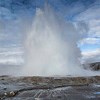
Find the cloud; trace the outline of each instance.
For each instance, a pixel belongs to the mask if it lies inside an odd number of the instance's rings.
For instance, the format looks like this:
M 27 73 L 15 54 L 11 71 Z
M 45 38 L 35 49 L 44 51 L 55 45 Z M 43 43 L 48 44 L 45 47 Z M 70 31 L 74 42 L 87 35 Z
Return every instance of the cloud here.
M 89 44 L 95 44 L 100 45 L 100 38 L 96 38 L 88 37 L 89 38 L 85 38 L 80 41 L 80 45 Z
M 100 9 L 100 5 L 99 7 L 100 3 L 99 1 L 97 5 L 97 1 L 87 9 L 78 15 L 76 16 L 74 20 L 79 21 L 85 21 L 83 22 L 87 23 L 88 27 L 88 30 L 86 34 L 84 39 L 83 39 L 79 42 L 81 46 L 82 45 L 88 44 L 92 45 L 90 44 L 100 45 L 100 13 L 99 15 Z
M 9 48 L 8 47 L 4 48 L 0 48 L 0 64 L 6 64 L 4 65 L 8 64 L 13 65 L 11 64 L 19 65 L 23 63 L 24 62 L 22 56 L 23 56 L 23 52 L 21 47 L 18 47 L 14 46 Z
M 93 4 L 95 5 L 92 5 L 87 9 L 81 13 L 77 16 L 76 17 L 77 22 L 79 20 L 89 21 L 95 18 L 97 19 L 100 18 L 100 13 L 99 15 L 100 9 L 99 5 L 98 7 L 99 3 L 98 5 Z
M 82 52 L 82 57 L 83 55 L 82 59 L 82 62 L 88 63 L 95 62 L 100 62 L 100 49 L 96 49 L 92 51 L 86 51 Z
M 93 19 L 88 22 L 90 30 L 89 29 L 88 35 L 92 37 L 96 37 L 100 38 L 100 18 L 98 19 L 94 19 L 96 18 Z

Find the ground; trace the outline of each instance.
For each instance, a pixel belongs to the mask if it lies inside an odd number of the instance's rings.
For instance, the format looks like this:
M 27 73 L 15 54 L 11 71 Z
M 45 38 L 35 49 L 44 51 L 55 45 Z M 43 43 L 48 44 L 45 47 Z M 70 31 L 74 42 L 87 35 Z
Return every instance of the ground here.
M 1 76 L 0 79 L 0 99 L 3 100 L 100 100 L 100 76 L 84 77 L 17 77 L 5 76 Z

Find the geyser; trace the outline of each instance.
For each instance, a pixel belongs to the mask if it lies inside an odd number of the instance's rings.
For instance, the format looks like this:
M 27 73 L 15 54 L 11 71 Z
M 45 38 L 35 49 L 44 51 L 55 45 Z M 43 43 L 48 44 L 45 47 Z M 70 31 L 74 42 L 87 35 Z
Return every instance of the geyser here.
M 25 63 L 25 67 L 24 65 L 23 70 L 21 73 L 24 75 L 44 76 L 63 75 L 81 75 L 86 71 L 80 67 L 79 59 L 81 55 L 80 50 L 77 46 L 77 43 L 80 38 L 79 32 L 78 31 L 74 26 L 72 23 L 66 22 L 60 17 L 56 14 L 54 12 L 47 4 L 43 9 L 38 8 L 36 9 L 36 13 L 33 20 L 32 27 L 30 31 L 27 35 L 27 37 L 25 41 L 26 56 Z

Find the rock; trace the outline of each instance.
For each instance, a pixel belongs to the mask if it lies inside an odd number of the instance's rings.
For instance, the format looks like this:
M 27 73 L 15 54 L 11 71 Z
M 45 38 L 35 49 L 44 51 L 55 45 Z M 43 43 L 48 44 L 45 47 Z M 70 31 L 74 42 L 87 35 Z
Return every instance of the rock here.
M 82 65 L 84 69 L 89 69 L 95 71 L 100 71 L 100 62 L 96 62 L 92 63 L 87 63 Z
M 9 91 L 11 92 L 5 92 L 4 95 L 6 97 L 13 97 L 17 94 L 13 91 Z
M 91 63 L 90 66 L 91 69 L 97 71 L 99 71 L 100 69 L 100 62 L 94 62 L 96 63 Z
M 9 94 L 5 93 L 3 94 L 6 96 Z
M 15 96 L 15 92 L 13 91 L 12 90 L 9 94 L 9 96 L 12 96 L 10 97 Z

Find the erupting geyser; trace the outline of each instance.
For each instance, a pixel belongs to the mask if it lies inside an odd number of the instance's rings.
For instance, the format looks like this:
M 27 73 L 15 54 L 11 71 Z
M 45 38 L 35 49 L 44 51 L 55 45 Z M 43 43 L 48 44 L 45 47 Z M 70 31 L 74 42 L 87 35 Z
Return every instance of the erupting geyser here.
M 80 56 L 80 50 L 77 46 L 77 43 L 80 38 L 79 32 L 78 31 L 74 26 L 72 23 L 67 22 L 67 23 L 60 18 L 54 13 L 50 7 L 46 5 L 45 8 L 41 9 L 36 9 L 36 13 L 34 18 L 33 21 L 32 27 L 30 31 L 27 35 L 27 37 L 25 41 L 26 57 L 25 61 L 25 65 L 22 73 L 25 75 L 32 75 L 43 76 L 62 75 L 78 75 L 83 73 L 84 69 L 83 70 L 80 66 L 79 60 Z

